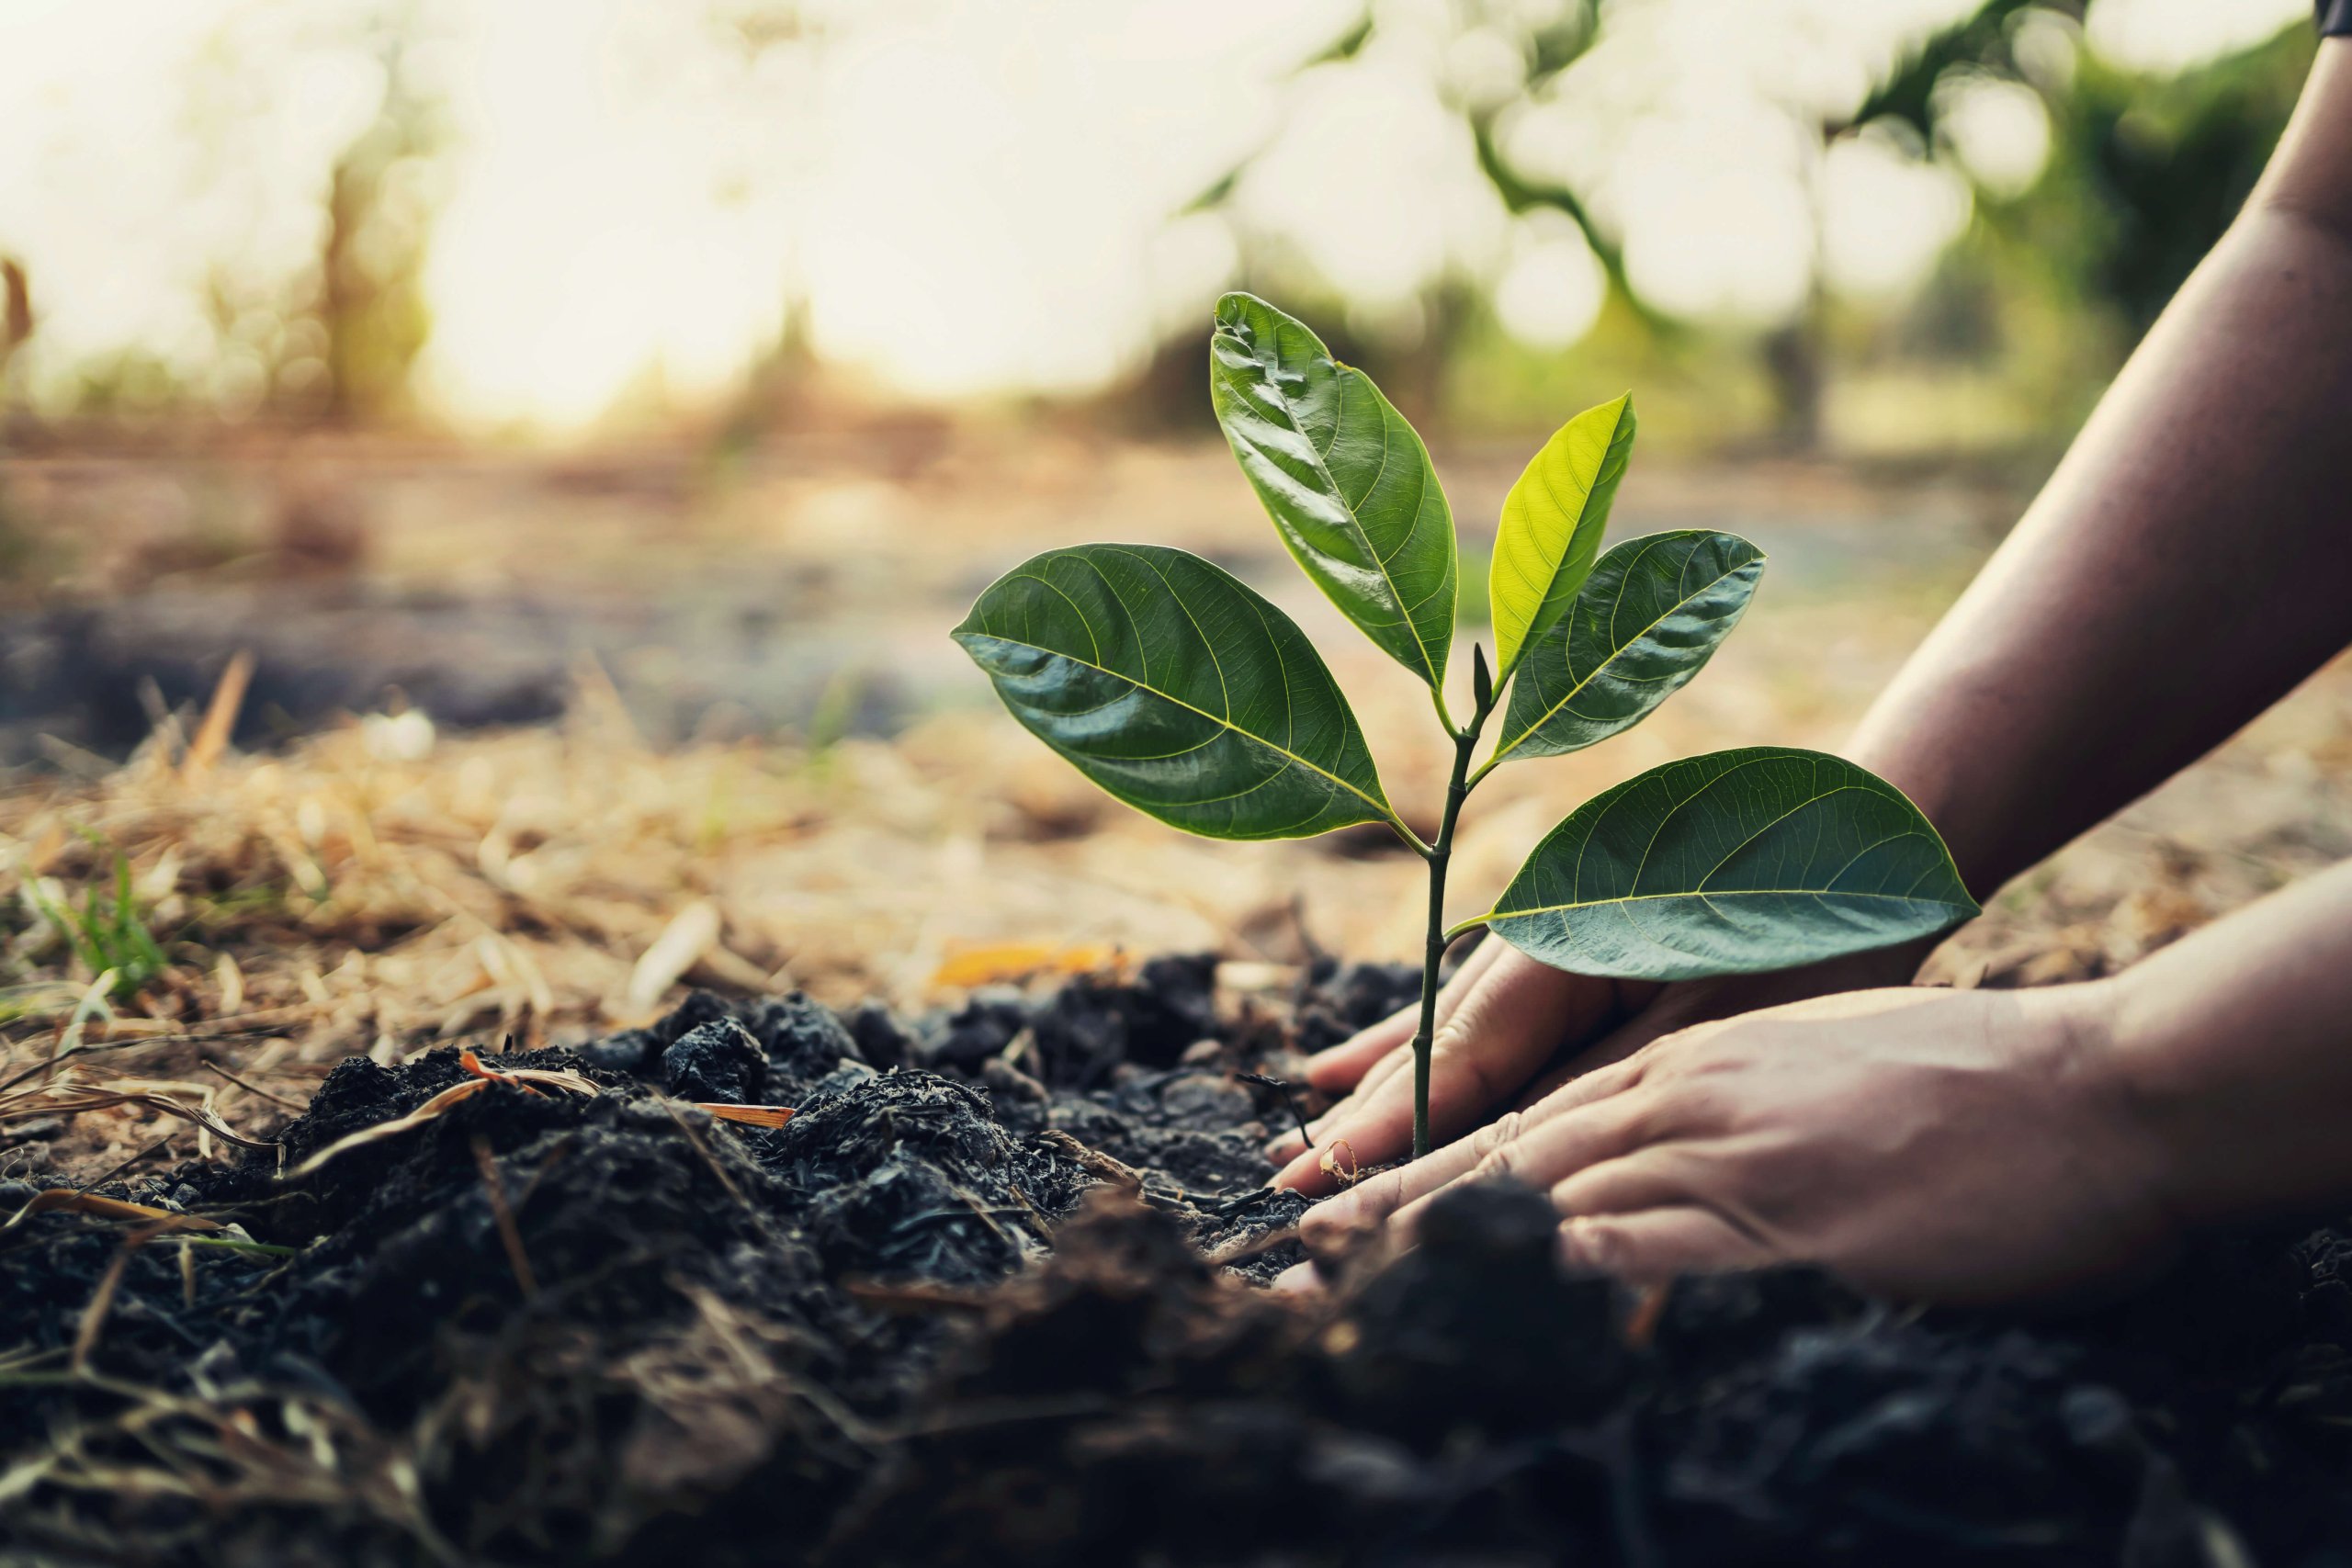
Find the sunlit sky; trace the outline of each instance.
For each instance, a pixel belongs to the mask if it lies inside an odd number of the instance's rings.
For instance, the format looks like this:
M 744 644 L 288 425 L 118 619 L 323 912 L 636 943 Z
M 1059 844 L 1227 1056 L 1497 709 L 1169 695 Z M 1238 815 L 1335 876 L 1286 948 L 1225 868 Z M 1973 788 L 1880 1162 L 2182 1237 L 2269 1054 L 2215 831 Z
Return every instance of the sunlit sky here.
M 411 39 L 410 79 L 447 101 L 451 135 L 420 179 L 440 204 L 424 281 L 434 325 L 421 373 L 427 403 L 459 423 L 577 427 L 648 384 L 689 400 L 734 384 L 799 302 L 818 354 L 904 394 L 943 397 L 1097 386 L 1130 367 L 1170 324 L 1197 315 L 1235 270 L 1242 235 L 1300 258 L 1374 321 L 1399 319 L 1427 282 L 1450 271 L 1491 284 L 1504 326 L 1537 347 L 1566 347 L 1589 327 L 1602 291 L 1591 253 L 1565 221 L 1509 217 L 1479 177 L 1454 101 L 1503 91 L 1519 66 L 1502 36 L 1453 24 L 1444 0 L 1380 0 L 1374 43 L 1354 61 L 1296 70 L 1361 13 L 1359 0 L 806 0 L 799 39 L 749 51 L 718 24 L 740 7 L 710 0 L 0 0 L 0 249 L 27 264 L 40 325 L 17 370 L 35 399 L 62 399 L 81 367 L 128 348 L 154 355 L 229 402 L 257 371 L 222 344 L 206 301 L 215 277 L 293 277 L 318 252 L 328 168 L 376 116 L 386 85 L 368 31 L 390 24 Z M 1952 117 L 1956 143 L 1934 163 L 1883 135 L 1852 136 L 1822 154 L 1802 120 L 1851 107 L 1906 43 L 1970 9 L 1970 0 L 1613 0 L 1600 47 L 1502 127 L 1513 160 L 1588 191 L 1647 298 L 1692 319 L 1765 324 L 1797 307 L 1815 276 L 1849 294 L 1899 297 L 1969 221 L 1968 172 L 1992 188 L 2031 182 L 2049 134 L 2032 93 L 1987 84 Z M 2097 0 L 2086 28 L 2090 46 L 2135 69 L 2176 71 L 2309 16 L 2307 0 Z M 1178 215 L 1194 195 L 1255 153 L 1227 213 Z

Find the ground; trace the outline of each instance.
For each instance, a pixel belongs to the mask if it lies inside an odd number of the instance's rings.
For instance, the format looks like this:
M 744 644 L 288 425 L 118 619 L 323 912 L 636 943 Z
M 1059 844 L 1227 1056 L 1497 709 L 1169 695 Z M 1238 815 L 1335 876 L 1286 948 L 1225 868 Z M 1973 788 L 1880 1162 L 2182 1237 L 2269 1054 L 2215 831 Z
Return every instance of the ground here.
M 565 1320 L 603 1355 L 767 1367 L 775 1334 L 814 1336 L 830 1438 L 796 1447 L 801 1399 L 745 1372 L 720 1428 L 868 1488 L 865 1512 L 827 1524 L 857 1550 L 922 1556 L 892 1529 L 891 1489 L 1035 1462 L 1039 1518 L 1068 1520 L 1047 1454 L 959 1450 L 939 1411 L 1036 1391 L 1035 1337 L 1117 1299 L 1175 1336 L 1131 1368 L 1111 1335 L 1104 1386 L 1183 1366 L 1187 1403 L 1158 1427 L 1128 1410 L 1062 1458 L 1116 1491 L 1127 1455 L 1199 1456 L 1238 1386 L 1282 1390 L 1257 1485 L 1312 1472 L 1340 1514 L 1393 1483 L 1460 1490 L 1461 1473 L 1396 1471 L 1381 1400 L 1462 1398 L 1449 1359 L 1497 1326 L 1475 1314 L 1425 1343 L 1395 1302 L 1443 1313 L 1442 1277 L 1398 1264 L 1329 1336 L 1216 1292 L 1182 1246 L 1256 1247 L 1248 1139 L 1209 1131 L 1279 1114 L 1224 1075 L 1284 1063 L 1395 997 L 1392 981 L 1330 979 L 1322 954 L 1398 960 L 1419 944 L 1420 864 L 1375 833 L 1265 846 L 1185 840 L 1098 795 L 1005 718 L 944 634 L 980 583 L 1034 549 L 1100 536 L 1178 542 L 1216 556 L 1300 615 L 1355 701 L 1400 807 L 1432 802 L 1447 759 L 1423 696 L 1299 584 L 1221 450 L 928 427 L 851 435 L 719 465 L 659 453 L 565 462 L 356 443 L 211 454 L 51 452 L 0 463 L 18 602 L 0 618 L 0 741 L 19 764 L 0 793 L 0 876 L 10 909 L 0 1085 L 0 1182 L 71 1183 L 227 1216 L 298 1254 L 266 1315 L 219 1319 L 248 1358 L 311 1320 L 448 1267 L 452 1291 L 620 1290 L 614 1319 Z M 1755 610 L 1714 665 L 1640 731 L 1585 756 L 1502 770 L 1476 799 L 1455 861 L 1456 911 L 1468 912 L 1555 817 L 1594 790 L 1672 755 L 1756 741 L 1833 746 L 1996 536 L 2018 493 L 2003 479 L 1759 464 L 1634 472 L 1616 532 L 1702 524 L 1749 533 L 1773 558 Z M 1541 1296 L 1609 1342 L 1660 1334 L 1658 1360 L 1546 1362 L 1583 1425 L 1555 1463 L 1603 1491 L 1627 1420 L 1679 1456 L 1658 1496 L 1772 1506 L 1764 1547 L 1829 1503 L 1719 1447 L 1774 1408 L 1774 1378 L 1873 1380 L 1991 1415 L 1955 1438 L 1998 1483 L 1997 1429 L 2020 1399 L 2037 1444 L 2113 1452 L 2121 1491 L 2060 1491 L 2036 1523 L 2103 1561 L 2117 1530 L 2204 1529 L 2145 1501 L 2156 1461 L 2133 1431 L 2185 1418 L 2174 1391 L 2112 1371 L 2122 1330 L 2011 1347 L 1981 1324 L 1928 1333 L 1815 1282 L 1736 1300 L 1684 1295 L 1637 1332 L 1609 1292 Z M 2336 783 L 2352 750 L 2352 673 L 2331 669 L 2210 760 L 2003 893 L 1930 966 L 1955 985 L 2035 985 L 2108 972 L 2352 848 Z M 881 1320 L 854 1280 L 899 1255 L 842 1214 L 935 1184 L 975 1214 L 960 1242 L 912 1270 L 924 1291 L 968 1287 L 1020 1264 L 1092 1186 L 1140 1192 L 1174 1232 L 1112 1215 L 989 1321 L 978 1363 L 910 1349 L 887 1397 L 866 1383 Z M 367 1492 L 467 1419 L 495 1434 L 506 1306 L 442 1325 L 489 1361 L 449 1365 L 444 1338 L 311 1346 L 365 1413 L 337 1483 Z M 156 1247 L 117 1267 L 104 1213 L 33 1217 L 47 1271 L 27 1270 L 25 1359 L 0 1356 L 0 1376 L 144 1355 L 179 1286 Z M 245 1212 L 276 1168 L 471 1081 L 450 1044 L 488 1056 L 595 1042 L 594 1051 L 529 1059 L 593 1076 L 579 1104 L 492 1083 L 396 1156 L 352 1156 L 304 1209 Z M 2250 1348 L 2208 1382 L 2340 1420 L 2324 1335 L 2341 1244 L 2303 1244 Z M 754 1020 L 757 1047 L 663 1025 L 690 987 L 742 1002 L 800 988 L 850 1018 L 865 1066 L 938 1068 L 872 1080 Z M 663 1287 L 603 1270 L 581 1214 L 693 1233 L 710 1256 Z M 1475 583 L 1508 457 L 1442 450 Z M 1524 1275 L 1516 1220 L 1464 1215 L 1463 1267 Z M 802 1100 L 801 1131 L 759 1133 L 676 1105 Z M 904 1173 L 865 1130 L 875 1117 L 947 1128 Z M 470 1481 L 434 1515 L 514 1547 Z M 2208 1491 L 2256 1486 L 2218 1458 L 2174 1446 Z M 561 1164 L 581 1139 L 650 1186 Z M 970 1539 L 1017 1546 L 1020 1520 L 984 1509 Z M 186 1284 L 191 1311 L 234 1262 L 210 1254 Z M 430 1352 L 421 1393 L 368 1382 Z M 654 1435 L 628 1450 L 670 1508 Z M 642 1552 L 644 1518 L 615 1504 L 614 1540 Z M 1193 995 L 1159 953 L 1205 953 Z M 674 1325 L 644 1301 L 693 1303 Z

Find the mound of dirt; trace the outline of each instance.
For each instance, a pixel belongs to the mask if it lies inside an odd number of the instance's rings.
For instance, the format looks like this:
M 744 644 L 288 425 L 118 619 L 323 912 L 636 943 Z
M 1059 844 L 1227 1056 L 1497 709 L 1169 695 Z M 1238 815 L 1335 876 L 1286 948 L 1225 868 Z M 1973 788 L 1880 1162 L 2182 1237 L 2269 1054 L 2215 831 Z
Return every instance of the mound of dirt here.
M 2061 1323 L 1897 1311 L 1804 1269 L 1683 1282 L 1657 1301 L 1555 1267 L 1545 1201 L 1495 1186 L 1440 1204 L 1416 1253 L 1360 1260 L 1329 1298 L 1305 1304 L 1253 1288 L 1291 1260 L 1301 1199 L 1266 1190 L 1259 1143 L 1285 1113 L 1278 1089 L 1241 1081 L 1393 1007 L 1410 972 L 1327 966 L 1286 1013 L 1219 1008 L 1209 962 L 1183 958 L 1035 996 L 1008 989 L 912 1023 L 869 1006 L 843 1020 L 801 997 L 743 1005 L 699 995 L 659 1024 L 568 1049 L 486 1058 L 487 1079 L 446 1048 L 399 1067 L 345 1062 L 269 1156 L 104 1189 L 171 1216 L 137 1223 L 63 1207 L 28 1213 L 0 1235 L 0 1562 L 1402 1562 L 2322 1564 L 2352 1562 L 2352 1247 L 2341 1230 L 2223 1237 L 2133 1301 Z M 735 1106 L 797 1106 L 780 1127 L 729 1119 Z

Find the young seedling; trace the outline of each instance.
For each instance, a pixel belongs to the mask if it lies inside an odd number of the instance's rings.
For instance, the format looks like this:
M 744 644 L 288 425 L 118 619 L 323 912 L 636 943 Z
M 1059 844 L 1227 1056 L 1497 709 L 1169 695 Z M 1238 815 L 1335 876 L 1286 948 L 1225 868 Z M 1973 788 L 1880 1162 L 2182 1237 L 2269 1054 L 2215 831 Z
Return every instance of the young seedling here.
M 132 874 L 127 858 L 119 850 L 111 850 L 111 886 L 94 878 L 79 911 L 48 894 L 39 878 L 28 878 L 24 885 L 25 897 L 40 918 L 51 926 L 73 954 L 96 976 L 113 976 L 108 993 L 110 999 L 129 998 L 168 969 L 169 962 L 150 931 L 134 893 Z M 104 839 L 85 831 L 85 836 L 96 847 L 107 850 Z
M 1488 587 L 1495 656 L 1474 647 L 1469 716 L 1457 724 L 1443 691 L 1456 625 L 1457 549 L 1453 516 L 1421 439 L 1365 375 L 1337 361 L 1306 326 L 1254 297 L 1233 293 L 1218 302 L 1211 341 L 1211 398 L 1237 458 L 1297 564 L 1358 627 L 1426 684 L 1454 755 L 1434 840 L 1423 840 L 1389 804 L 1359 725 L 1328 669 L 1291 618 L 1226 571 L 1184 551 L 1149 545 L 1092 544 L 1040 554 L 989 586 L 955 634 L 1023 725 L 1113 795 L 1179 829 L 1223 840 L 1295 839 L 1362 823 L 1385 824 L 1428 863 L 1428 919 L 1415 1054 L 1415 1156 L 1429 1152 L 1429 1077 L 1440 964 L 1452 937 L 1480 925 L 1544 964 L 1585 975 L 1665 982 L 1787 967 L 1907 941 L 1946 929 L 1978 912 L 1938 833 L 1901 792 L 1853 763 L 1814 750 L 1757 746 L 1667 762 L 1593 797 L 1545 835 L 1490 908 L 1447 927 L 1447 872 L 1464 802 L 1499 764 L 1575 751 L 1632 728 L 1694 676 L 1745 612 L 1765 564 L 1761 551 L 1736 536 L 1707 530 L 1670 531 L 1599 547 L 1636 431 L 1630 394 L 1575 416 L 1534 455 L 1502 505 Z M 1481 738 L 1500 712 L 1492 750 L 1474 768 Z

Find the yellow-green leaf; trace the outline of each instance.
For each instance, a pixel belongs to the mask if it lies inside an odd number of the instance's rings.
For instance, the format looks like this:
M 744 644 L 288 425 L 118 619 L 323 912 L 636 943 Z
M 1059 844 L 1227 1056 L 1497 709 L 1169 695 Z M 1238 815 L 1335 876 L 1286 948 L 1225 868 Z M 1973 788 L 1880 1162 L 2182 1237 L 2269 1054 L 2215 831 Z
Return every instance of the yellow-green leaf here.
M 1560 428 L 1531 460 L 1503 503 L 1490 571 L 1490 613 L 1498 647 L 1498 681 L 1510 676 L 1527 647 L 1565 615 L 1593 566 L 1615 493 L 1630 457 L 1637 423 L 1629 393 L 1576 416 Z

